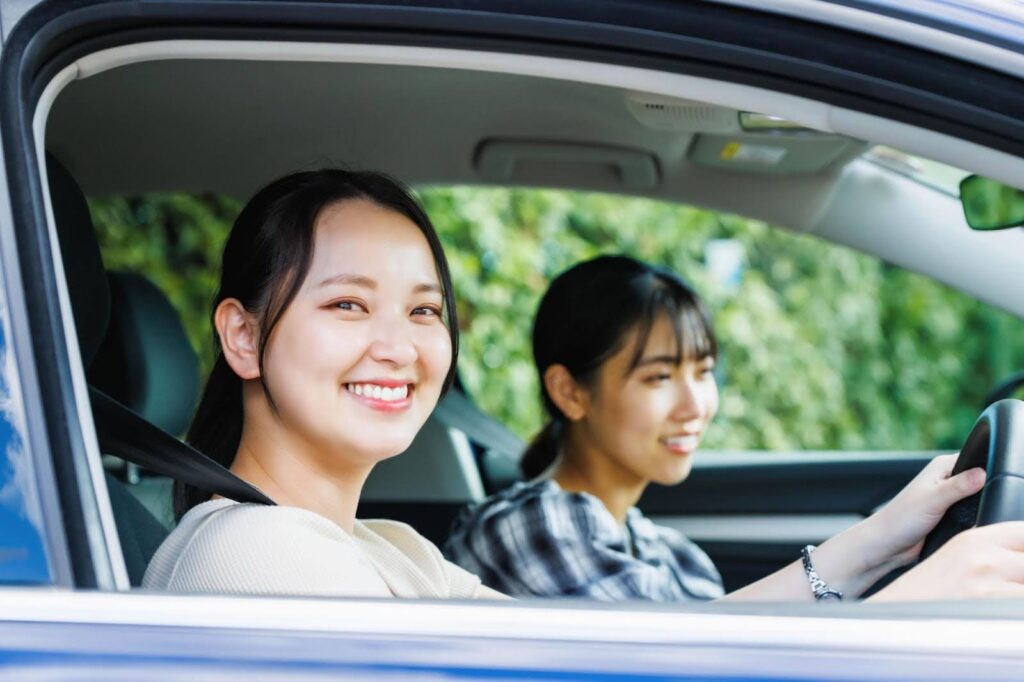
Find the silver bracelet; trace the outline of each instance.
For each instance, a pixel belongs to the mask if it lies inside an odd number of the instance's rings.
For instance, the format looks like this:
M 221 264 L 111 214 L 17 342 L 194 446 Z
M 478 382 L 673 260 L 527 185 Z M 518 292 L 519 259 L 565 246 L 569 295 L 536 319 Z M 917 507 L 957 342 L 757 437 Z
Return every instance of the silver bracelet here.
M 805 574 L 810 584 L 811 589 L 816 600 L 821 601 L 841 601 L 843 596 L 840 591 L 830 588 L 826 582 L 822 580 L 815 570 L 811 560 L 811 553 L 817 548 L 813 545 L 808 545 L 801 549 L 802 562 Z

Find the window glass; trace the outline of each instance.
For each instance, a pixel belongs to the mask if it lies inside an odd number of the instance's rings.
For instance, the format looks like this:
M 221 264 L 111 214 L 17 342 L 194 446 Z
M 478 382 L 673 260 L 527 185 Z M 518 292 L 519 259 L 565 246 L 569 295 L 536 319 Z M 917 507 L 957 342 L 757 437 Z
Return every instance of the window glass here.
M 9 343 L 10 329 L 5 293 L 0 289 L 0 584 L 35 584 L 51 582 L 52 576 L 44 549 L 44 528 L 33 465 L 26 443 L 24 406 L 21 396 L 18 369 L 13 349 Z
M 952 196 L 959 196 L 959 183 L 969 174 L 964 170 L 925 158 L 907 153 L 891 147 L 878 145 L 872 148 L 865 154 L 865 158 L 881 166 L 939 190 Z
M 704 447 L 732 450 L 923 450 L 959 448 L 994 385 L 1024 368 L 1024 327 L 1020 320 L 937 283 L 852 250 L 744 218 L 676 204 L 612 195 L 540 190 L 429 186 L 419 192 L 443 239 L 452 268 L 462 329 L 460 372 L 467 391 L 482 408 L 527 440 L 540 427 L 543 418 L 530 350 L 531 318 L 550 278 L 577 261 L 603 253 L 620 252 L 671 267 L 689 279 L 708 302 L 717 327 L 721 351 L 718 368 L 722 397 L 719 415 L 706 438 Z M 240 204 L 218 196 L 153 195 L 91 202 L 107 268 L 141 271 L 168 293 L 207 369 L 213 356 L 208 307 L 216 287 L 221 247 Z

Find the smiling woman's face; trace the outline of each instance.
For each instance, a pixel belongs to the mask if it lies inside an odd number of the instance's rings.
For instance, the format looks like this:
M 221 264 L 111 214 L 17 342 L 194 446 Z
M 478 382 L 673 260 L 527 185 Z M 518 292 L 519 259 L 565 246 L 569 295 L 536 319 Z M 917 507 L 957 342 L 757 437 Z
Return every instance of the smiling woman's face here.
M 265 379 L 280 417 L 293 435 L 318 451 L 351 458 L 353 463 L 371 464 L 406 450 L 436 404 L 451 362 L 451 340 L 443 319 L 443 296 L 431 250 L 421 230 L 405 216 L 366 200 L 347 200 L 325 208 L 315 224 L 314 256 L 306 279 L 275 328 L 268 342 L 264 361 Z
M 612 459 L 626 478 L 670 485 L 682 482 L 691 472 L 694 453 L 718 407 L 718 390 L 713 371 L 713 357 L 687 358 L 677 364 L 675 360 L 678 350 L 675 333 L 668 317 L 664 315 L 653 324 L 637 366 L 631 369 L 639 333 L 634 329 L 621 349 L 599 368 L 589 395 L 587 412 L 580 425 L 591 448 Z

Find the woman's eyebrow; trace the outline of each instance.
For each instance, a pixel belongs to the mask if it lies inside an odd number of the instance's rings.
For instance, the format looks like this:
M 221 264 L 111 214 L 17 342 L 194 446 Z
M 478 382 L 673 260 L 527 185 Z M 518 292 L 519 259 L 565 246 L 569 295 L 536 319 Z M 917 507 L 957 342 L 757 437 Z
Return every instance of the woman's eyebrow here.
M 642 358 L 637 362 L 636 367 L 654 364 L 672 364 L 674 365 L 679 363 L 679 357 L 674 355 L 659 355 L 657 356 L 653 356 Z
M 439 284 L 433 283 L 423 283 L 418 285 L 413 289 L 414 293 L 436 293 L 441 294 L 443 293 L 441 288 Z
M 326 278 L 319 282 L 317 289 L 336 284 L 350 284 L 376 290 L 377 285 L 376 281 L 368 277 L 361 275 L 343 273 Z
M 377 288 L 377 282 L 372 278 L 362 275 L 343 273 L 322 279 L 317 285 L 317 289 L 333 285 L 344 284 L 359 286 L 364 288 L 373 289 Z M 441 294 L 442 290 L 439 284 L 432 282 L 427 282 L 416 285 L 413 289 L 413 293 L 436 293 Z

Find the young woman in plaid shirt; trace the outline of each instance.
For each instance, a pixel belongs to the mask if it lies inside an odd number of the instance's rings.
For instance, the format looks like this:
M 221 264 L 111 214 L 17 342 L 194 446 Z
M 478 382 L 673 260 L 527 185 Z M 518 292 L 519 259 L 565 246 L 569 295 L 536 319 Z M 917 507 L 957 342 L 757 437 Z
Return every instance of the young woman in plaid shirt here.
M 533 350 L 549 421 L 525 452 L 520 465 L 526 480 L 473 507 L 457 522 L 445 554 L 497 590 L 516 596 L 570 596 L 609 600 L 640 599 L 663 601 L 703 600 L 723 597 L 722 580 L 707 554 L 679 533 L 651 522 L 634 506 L 650 482 L 673 486 L 688 478 L 697 446 L 718 408 L 718 391 L 713 371 L 718 349 L 711 322 L 698 296 L 675 273 L 625 257 L 603 256 L 576 266 L 556 278 L 540 304 L 533 331 Z M 981 489 L 985 473 L 978 468 L 950 477 L 955 455 L 936 457 L 893 501 L 873 516 L 825 542 L 810 555 L 763 579 L 726 597 L 763 600 L 857 597 L 885 574 L 916 559 L 923 541 L 950 504 Z M 973 554 L 1005 551 L 1024 527 L 1018 523 L 1017 530 L 988 527 L 964 533 L 876 596 L 895 599 L 973 594 L 979 577 L 956 550 Z M 1019 576 L 1001 575 L 998 591 L 1023 589 L 1024 569 Z M 1016 558 L 1005 569 L 1024 561 Z

